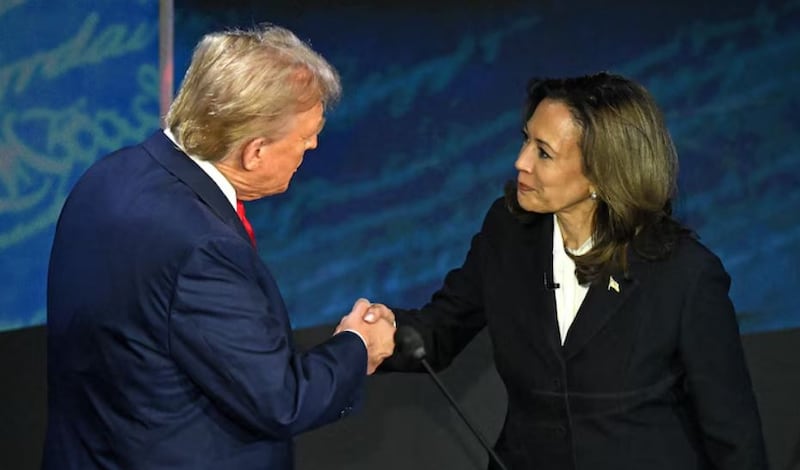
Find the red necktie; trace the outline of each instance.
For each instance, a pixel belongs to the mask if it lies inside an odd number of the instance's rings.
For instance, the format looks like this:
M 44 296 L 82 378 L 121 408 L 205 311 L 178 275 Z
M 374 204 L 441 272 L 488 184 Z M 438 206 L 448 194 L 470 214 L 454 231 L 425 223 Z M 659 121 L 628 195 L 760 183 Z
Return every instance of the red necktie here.
M 237 214 L 245 229 L 251 240 L 253 247 L 257 246 L 256 245 L 256 241 L 254 231 L 251 224 L 246 217 L 245 208 L 243 203 L 241 200 L 237 200 Z

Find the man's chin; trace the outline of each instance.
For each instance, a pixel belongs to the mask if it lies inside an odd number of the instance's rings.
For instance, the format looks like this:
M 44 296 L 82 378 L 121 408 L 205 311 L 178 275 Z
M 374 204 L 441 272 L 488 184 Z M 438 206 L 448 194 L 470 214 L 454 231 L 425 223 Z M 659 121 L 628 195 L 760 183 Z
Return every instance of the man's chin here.
M 286 185 L 271 188 L 255 199 L 258 199 L 275 195 L 281 194 L 287 191 L 289 187 L 289 183 L 284 184 Z

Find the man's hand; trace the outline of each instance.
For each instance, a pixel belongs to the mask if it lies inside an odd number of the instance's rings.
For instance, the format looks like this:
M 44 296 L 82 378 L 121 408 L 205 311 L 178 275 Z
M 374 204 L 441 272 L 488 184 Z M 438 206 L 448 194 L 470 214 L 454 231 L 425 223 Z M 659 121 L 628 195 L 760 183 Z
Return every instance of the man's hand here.
M 363 319 L 367 322 L 371 324 L 375 323 L 379 320 L 383 320 L 389 322 L 392 326 L 396 328 L 396 323 L 394 313 L 389 308 L 382 304 L 374 303 L 369 306 Z
M 359 334 L 364 341 L 368 351 L 368 361 L 367 374 L 371 375 L 383 361 L 393 353 L 394 347 L 394 337 L 395 329 L 393 321 L 375 321 L 371 323 L 364 320 L 372 304 L 366 299 L 358 299 L 354 305 L 352 310 L 348 315 L 344 316 L 334 332 L 335 335 L 348 329 Z

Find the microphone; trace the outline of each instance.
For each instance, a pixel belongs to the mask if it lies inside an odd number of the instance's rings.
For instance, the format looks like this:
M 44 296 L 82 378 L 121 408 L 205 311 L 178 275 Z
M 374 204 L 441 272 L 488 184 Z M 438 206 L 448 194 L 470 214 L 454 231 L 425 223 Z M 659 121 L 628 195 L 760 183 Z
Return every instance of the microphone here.
M 478 440 L 500 470 L 508 470 L 480 432 L 475 427 L 466 416 L 460 407 L 433 370 L 427 360 L 425 359 L 426 353 L 423 340 L 418 331 L 412 327 L 407 325 L 403 325 L 398 327 L 395 333 L 395 343 L 397 348 L 401 355 L 420 361 L 432 379 L 473 434 Z
M 544 284 L 546 289 L 549 290 L 554 290 L 560 288 L 560 284 L 552 281 L 549 276 L 547 272 L 545 272 L 544 275 Z

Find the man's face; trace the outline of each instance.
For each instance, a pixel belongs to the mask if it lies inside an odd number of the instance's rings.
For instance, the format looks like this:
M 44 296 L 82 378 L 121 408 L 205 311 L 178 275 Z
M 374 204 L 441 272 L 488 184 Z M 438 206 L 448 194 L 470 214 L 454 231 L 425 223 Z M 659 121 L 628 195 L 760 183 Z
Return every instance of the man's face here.
M 284 192 L 288 189 L 290 181 L 302 162 L 306 151 L 317 147 L 318 137 L 324 124 L 323 112 L 325 107 L 319 101 L 316 105 L 295 115 L 289 122 L 287 133 L 279 139 L 263 144 L 257 149 L 258 163 L 252 170 L 247 172 L 244 181 L 246 189 L 245 193 L 239 196 L 243 199 L 255 199 Z

